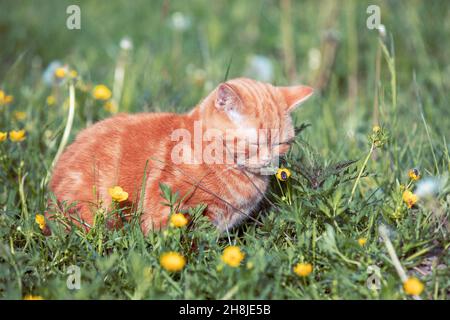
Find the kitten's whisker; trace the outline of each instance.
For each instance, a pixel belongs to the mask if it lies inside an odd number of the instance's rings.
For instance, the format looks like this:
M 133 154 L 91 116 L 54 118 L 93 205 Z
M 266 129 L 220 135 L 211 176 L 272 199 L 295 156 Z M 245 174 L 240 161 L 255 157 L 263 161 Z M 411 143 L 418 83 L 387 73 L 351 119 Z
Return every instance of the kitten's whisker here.
M 213 172 L 209 172 L 205 174 L 198 182 L 198 184 L 197 184 L 195 184 L 194 188 L 191 193 L 187 199 L 185 199 L 185 202 L 187 202 L 191 199 L 195 192 L 198 188 L 198 185 L 200 183 L 210 174 Z
M 280 211 L 280 208 L 275 205 L 265 194 L 265 193 L 260 190 L 260 189 L 255 183 L 248 175 L 247 172 L 249 171 L 243 166 L 237 165 L 236 168 L 242 173 L 246 176 L 246 177 L 252 184 L 256 189 L 263 197 L 263 198 L 267 200 L 271 206 L 272 206 L 278 211 Z M 225 144 L 225 146 L 227 149 L 228 152 L 229 150 L 228 148 Z
M 229 231 L 228 225 L 226 221 L 226 219 L 224 219 L 226 226 L 226 230 L 228 241 L 230 246 L 232 245 L 230 236 Z
M 220 200 L 235 210 L 239 213 L 242 214 L 253 221 L 260 225 L 264 225 L 261 222 L 254 218 L 249 214 L 236 207 L 232 204 L 215 193 L 203 187 L 202 187 L 199 182 L 196 186 L 201 190 L 211 195 Z M 176 169 L 178 171 L 183 175 L 188 178 L 192 179 L 194 178 L 186 174 L 180 169 L 173 166 L 172 168 Z M 168 170 L 164 168 L 163 169 L 159 169 L 159 170 L 167 172 L 175 176 L 175 174 Z M 182 181 L 192 185 L 194 185 L 192 182 L 186 180 L 182 180 Z M 164 163 L 163 161 L 157 159 L 153 159 L 155 160 Z
M 260 190 L 260 189 L 248 175 L 247 172 L 248 172 L 245 167 L 241 167 L 241 171 L 247 178 L 261 195 L 262 195 L 264 199 L 268 201 L 270 205 L 274 207 L 277 211 L 280 211 L 280 208 L 273 203 L 265 194 L 265 193 Z
M 276 146 L 286 144 L 290 145 L 295 141 L 295 137 L 291 139 L 289 139 L 283 142 L 279 142 L 275 144 L 271 145 L 273 146 Z

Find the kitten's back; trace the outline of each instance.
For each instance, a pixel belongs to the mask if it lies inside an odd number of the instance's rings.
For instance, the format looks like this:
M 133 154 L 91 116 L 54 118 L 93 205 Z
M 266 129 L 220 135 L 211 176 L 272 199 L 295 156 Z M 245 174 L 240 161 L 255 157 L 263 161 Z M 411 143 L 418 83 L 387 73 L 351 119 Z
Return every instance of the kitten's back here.
M 129 199 L 133 199 L 140 186 L 147 160 L 152 159 L 160 159 L 161 163 L 165 162 L 170 149 L 170 134 L 174 129 L 189 125 L 185 116 L 169 113 L 141 113 L 132 115 L 120 114 L 97 123 L 83 130 L 61 156 L 55 167 L 50 185 L 52 191 L 58 200 L 70 203 L 78 201 L 77 211 L 80 211 L 83 219 L 92 222 L 89 206 L 101 199 L 107 206 L 109 201 L 108 188 L 117 185 L 121 186 L 130 193 Z

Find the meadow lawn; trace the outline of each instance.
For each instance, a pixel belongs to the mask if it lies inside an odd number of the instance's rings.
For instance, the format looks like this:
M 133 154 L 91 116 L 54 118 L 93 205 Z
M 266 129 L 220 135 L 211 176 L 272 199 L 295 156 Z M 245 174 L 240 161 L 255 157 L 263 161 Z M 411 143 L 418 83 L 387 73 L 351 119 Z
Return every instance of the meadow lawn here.
M 48 0 L 42 1 L 1 1 L 0 14 L 0 298 L 89 299 L 448 299 L 449 292 L 450 130 L 450 6 L 448 1 L 301 1 L 287 0 L 213 1 L 91 1 Z M 316 87 L 315 95 L 296 111 L 294 117 L 298 132 L 296 143 L 282 164 L 292 175 L 283 182 L 274 176 L 264 209 L 253 214 L 257 222 L 251 220 L 227 234 L 220 234 L 201 214 L 202 207 L 190 209 L 191 222 L 185 227 L 173 227 L 144 236 L 139 229 L 139 207 L 134 212 L 135 218 L 119 230 L 107 230 L 99 208 L 96 224 L 89 232 L 77 227 L 68 232 L 62 222 L 39 219 L 52 195 L 47 186 L 53 162 L 62 143 L 70 143 L 82 128 L 117 112 L 187 112 L 224 79 L 247 76 L 281 85 L 302 83 Z M 81 8 L 81 30 L 66 29 L 66 8 L 74 2 Z M 160 258 L 165 252 L 176 252 L 186 259 L 179 271 L 170 272 Z M 380 5 L 382 29 L 369 29 L 366 25 L 368 5 Z M 70 290 L 67 281 L 73 266 L 79 267 L 81 288 Z M 222 252 L 229 245 L 239 247 L 237 267 Z M 182 197 L 162 185 L 162 192 L 172 206 Z M 53 233 L 46 237 L 40 228 L 47 224 Z M 108 87 L 102 92 L 92 93 L 98 84 Z M 69 102 L 71 87 L 75 103 Z

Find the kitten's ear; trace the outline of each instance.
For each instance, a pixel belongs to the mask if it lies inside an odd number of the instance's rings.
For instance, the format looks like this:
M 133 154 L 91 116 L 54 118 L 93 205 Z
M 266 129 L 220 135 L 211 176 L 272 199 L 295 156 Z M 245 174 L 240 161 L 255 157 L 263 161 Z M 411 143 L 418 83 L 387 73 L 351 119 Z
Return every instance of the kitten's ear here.
M 239 97 L 232 87 L 225 83 L 221 83 L 217 89 L 217 91 L 215 101 L 215 106 L 218 110 L 222 110 L 227 111 L 236 110 L 239 106 L 240 101 Z
M 291 112 L 302 103 L 308 99 L 312 95 L 314 90 L 311 87 L 302 85 L 297 85 L 299 86 L 278 87 L 284 97 L 287 104 L 287 112 Z

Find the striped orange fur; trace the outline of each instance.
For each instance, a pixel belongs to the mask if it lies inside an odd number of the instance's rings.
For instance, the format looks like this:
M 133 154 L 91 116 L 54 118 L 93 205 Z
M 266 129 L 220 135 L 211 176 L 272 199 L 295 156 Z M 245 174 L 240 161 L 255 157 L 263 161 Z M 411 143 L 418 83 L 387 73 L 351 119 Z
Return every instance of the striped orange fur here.
M 136 206 L 142 201 L 141 226 L 143 233 L 167 226 L 170 209 L 162 204 L 163 200 L 159 188 L 159 183 L 167 184 L 182 196 L 188 194 L 181 207 L 186 208 L 202 203 L 207 205 L 205 213 L 220 230 L 230 229 L 241 222 L 256 210 L 268 186 L 268 176 L 261 174 L 259 170 L 273 161 L 275 156 L 285 154 L 289 148 L 289 141 L 295 136 L 290 114 L 295 107 L 312 95 L 312 88 L 304 86 L 279 87 L 245 78 L 238 78 L 222 83 L 188 114 L 156 113 L 144 113 L 131 115 L 121 114 L 99 122 L 83 130 L 65 151 L 56 164 L 49 187 L 60 203 L 75 203 L 71 210 L 64 212 L 76 221 L 84 221 L 88 227 L 92 225 L 95 210 L 101 207 L 108 208 L 112 201 L 107 189 L 113 186 L 121 186 L 129 195 L 128 200 L 120 204 L 127 207 Z M 180 159 L 174 161 L 174 151 L 181 142 L 173 140 L 173 133 L 180 129 L 194 136 L 197 124 L 201 124 L 201 132 L 214 131 L 219 144 L 224 147 L 224 159 L 230 153 L 232 160 L 241 159 L 239 163 L 205 163 L 197 149 L 210 151 L 208 139 L 194 140 L 188 144 L 194 161 L 184 161 L 186 156 L 183 152 Z M 261 138 L 258 129 L 277 129 L 278 135 L 268 134 Z M 249 137 L 249 145 L 239 145 L 236 141 L 245 132 Z M 248 150 L 249 146 L 257 149 L 257 156 Z M 235 132 L 234 136 L 225 135 L 227 131 Z M 144 169 L 148 163 L 144 181 Z M 144 199 L 138 198 L 144 193 Z

